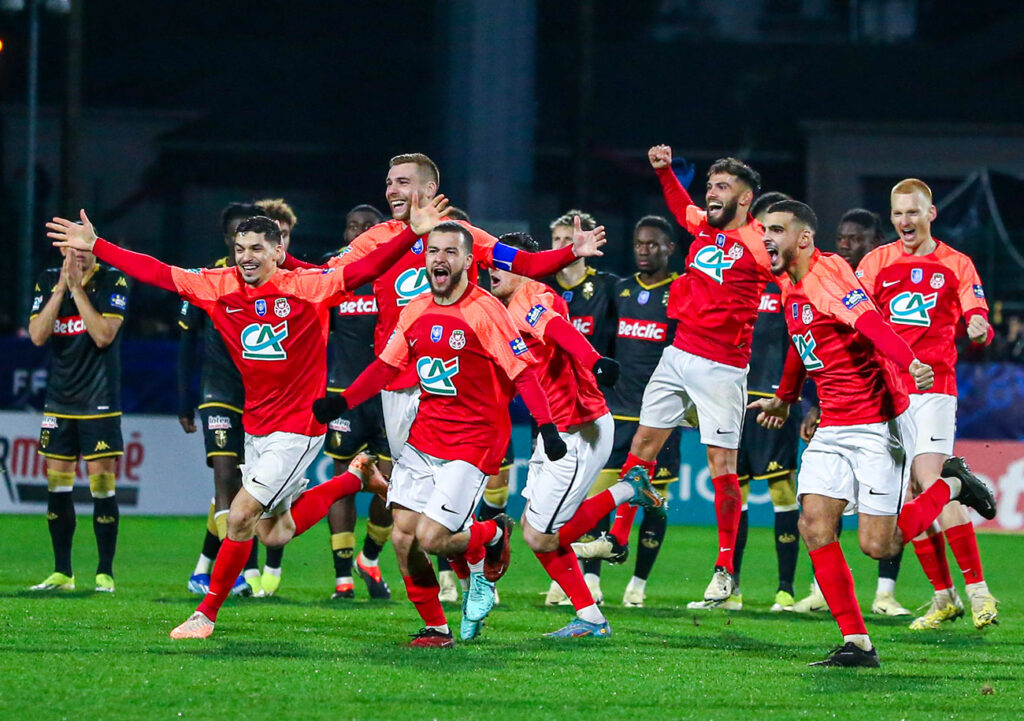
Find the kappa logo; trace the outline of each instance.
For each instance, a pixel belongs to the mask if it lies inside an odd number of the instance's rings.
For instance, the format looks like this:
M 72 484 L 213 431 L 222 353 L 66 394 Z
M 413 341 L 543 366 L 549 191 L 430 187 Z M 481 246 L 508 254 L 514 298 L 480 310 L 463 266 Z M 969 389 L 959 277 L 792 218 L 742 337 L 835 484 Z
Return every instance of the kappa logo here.
M 110 450 L 110 447 L 105 441 L 101 440 L 96 443 L 93 453 L 94 452 L 98 452 L 106 450 Z
M 207 426 L 209 430 L 227 430 L 232 428 L 230 416 L 214 415 L 209 417 Z
M 528 324 L 535 328 L 541 317 L 547 310 L 542 304 L 536 304 L 527 313 L 525 318 Z
M 274 312 L 276 316 L 283 318 L 288 316 L 291 311 L 287 298 L 276 298 L 274 305 Z
M 455 350 L 460 350 L 466 346 L 466 337 L 464 331 L 460 329 L 454 329 L 449 338 L 449 346 Z
M 243 359 L 270 361 L 286 360 L 287 356 L 282 344 L 288 336 L 288 324 L 286 320 L 277 325 L 253 323 L 245 327 L 241 333 L 242 355 Z
M 417 297 L 429 291 L 430 287 L 425 267 L 407 269 L 397 277 L 395 283 L 395 290 L 398 297 L 397 301 L 398 307 L 403 307 Z
M 454 382 L 454 378 L 459 372 L 459 358 L 455 357 L 447 361 L 440 358 L 425 356 L 418 359 L 416 363 L 416 368 L 420 383 L 424 391 L 432 394 L 444 396 L 454 396 L 458 394 Z
M 793 334 L 792 339 L 796 348 L 805 367 L 809 371 L 824 369 L 824 363 L 815 355 L 816 342 L 810 330 L 803 334 Z
M 127 284 L 126 280 L 124 276 L 119 276 L 115 283 L 115 287 L 123 287 L 127 288 Z
M 727 257 L 721 248 L 712 246 L 705 246 L 696 253 L 690 267 L 703 273 L 719 284 L 723 283 L 723 277 L 724 271 L 731 269 L 736 262 L 735 258 Z
M 936 306 L 938 293 L 932 293 L 925 295 L 919 292 L 904 292 L 897 295 L 891 300 L 889 305 L 891 322 L 906 325 L 922 327 L 927 327 L 931 326 L 930 311 Z

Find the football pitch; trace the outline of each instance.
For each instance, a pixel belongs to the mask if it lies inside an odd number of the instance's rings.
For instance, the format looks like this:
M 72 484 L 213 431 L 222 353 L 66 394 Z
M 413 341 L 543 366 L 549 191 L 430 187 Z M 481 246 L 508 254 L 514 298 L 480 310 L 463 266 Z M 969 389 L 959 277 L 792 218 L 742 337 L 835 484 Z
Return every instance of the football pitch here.
M 184 590 L 202 539 L 204 518 L 123 517 L 115 571 L 119 590 L 111 596 L 92 592 L 95 549 L 90 515 L 79 514 L 74 557 L 78 590 L 57 595 L 32 594 L 25 589 L 51 571 L 50 543 L 43 517 L 3 516 L 5 561 L 0 570 L 0 711 L 12 719 L 554 719 L 711 719 L 810 718 L 931 719 L 943 718 L 1020 719 L 1024 714 L 1024 583 L 1019 563 L 1024 537 L 979 535 L 989 586 L 1000 600 L 1000 626 L 981 634 L 966 618 L 935 632 L 910 632 L 907 619 L 866 618 L 883 665 L 880 669 L 811 669 L 806 663 L 822 658 L 841 638 L 829 615 L 770 614 L 776 574 L 771 530 L 751 529 L 743 571 L 744 611 L 688 612 L 686 602 L 700 597 L 709 578 L 716 540 L 713 528 L 671 527 L 648 589 L 647 608 L 626 610 L 619 603 L 633 566 L 605 567 L 603 584 L 613 635 L 610 639 L 545 639 L 540 634 L 559 628 L 571 618 L 571 609 L 543 607 L 548 580 L 517 534 L 511 570 L 499 584 L 501 601 L 479 639 L 448 649 L 410 649 L 404 645 L 421 624 L 405 595 L 390 546 L 382 554 L 382 567 L 395 595 L 391 602 L 369 602 L 359 580 L 355 601 L 329 601 L 333 578 L 326 524 L 322 523 L 286 548 L 282 588 L 274 598 L 228 600 L 212 639 L 171 642 L 167 632 L 191 613 L 198 599 Z M 931 591 L 912 553 L 907 551 L 896 595 L 909 608 L 928 601 Z M 842 536 L 864 609 L 871 606 L 877 566 L 856 551 L 854 532 Z M 811 567 L 804 553 L 797 572 L 797 596 L 806 593 Z M 446 609 L 456 630 L 460 613 L 455 606 Z

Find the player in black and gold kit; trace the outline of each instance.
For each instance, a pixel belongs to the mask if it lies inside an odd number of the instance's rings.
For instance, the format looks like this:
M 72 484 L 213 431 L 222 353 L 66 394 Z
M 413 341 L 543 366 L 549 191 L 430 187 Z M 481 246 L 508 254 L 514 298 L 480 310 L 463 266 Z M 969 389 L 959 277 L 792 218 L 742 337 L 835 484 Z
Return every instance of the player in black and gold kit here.
M 595 495 L 617 482 L 638 423 L 643 393 L 648 380 L 660 361 L 662 351 L 674 338 L 676 321 L 667 317 L 667 309 L 670 284 L 679 275 L 669 270 L 669 260 L 675 249 L 674 230 L 667 220 L 659 216 L 644 216 L 635 226 L 633 237 L 633 253 L 638 272 L 617 282 L 613 287 L 616 322 L 612 355 L 624 369 L 616 385 L 606 390 L 606 399 L 615 421 L 615 438 L 612 454 L 590 494 Z M 643 607 L 646 582 L 665 537 L 667 520 L 663 513 L 644 511 L 634 572 L 624 595 L 623 604 L 628 607 Z M 593 532 L 594 540 L 572 544 L 584 563 L 585 577 L 595 598 L 602 597 L 599 586 L 600 558 L 612 557 L 612 563 L 622 563 L 628 555 L 628 546 L 621 546 L 607 530 L 607 520 Z M 681 432 L 676 428 L 657 457 L 657 468 L 651 484 L 666 496 L 668 485 L 677 480 L 681 463 L 680 448 Z
M 331 356 L 327 390 L 329 395 L 339 394 L 376 358 L 373 345 L 378 310 L 371 283 L 358 288 L 332 311 L 330 340 Z M 378 457 L 378 466 L 386 476 L 390 476 L 391 464 L 380 398 L 376 397 L 328 423 L 324 454 L 334 459 L 335 473 L 341 475 L 356 455 L 364 450 Z M 355 542 L 354 532 L 357 518 L 354 495 L 333 503 L 328 512 L 331 546 L 335 572 L 335 589 L 332 599 L 354 598 L 353 562 Z M 390 599 L 390 590 L 380 573 L 378 557 L 390 534 L 393 523 L 391 513 L 379 497 L 374 496 L 371 501 L 363 549 L 355 560 L 359 575 L 366 581 L 370 598 Z M 383 220 L 383 214 L 372 205 L 358 205 L 346 214 L 345 246 L 362 233 Z
M 121 427 L 121 402 L 120 331 L 128 305 L 129 289 L 124 273 L 98 263 L 91 253 L 66 250 L 62 267 L 46 269 L 37 279 L 28 329 L 34 345 L 51 344 L 50 364 L 38 452 L 46 458 L 48 486 L 48 521 L 54 554 L 54 572 L 31 589 L 35 591 L 74 590 L 75 581 L 71 563 L 72 540 L 76 524 L 73 485 L 79 459 L 85 460 L 93 506 L 93 525 L 99 557 L 95 581 L 96 591 L 114 592 L 113 565 L 119 526 L 119 510 L 115 493 L 116 458 L 124 454 Z

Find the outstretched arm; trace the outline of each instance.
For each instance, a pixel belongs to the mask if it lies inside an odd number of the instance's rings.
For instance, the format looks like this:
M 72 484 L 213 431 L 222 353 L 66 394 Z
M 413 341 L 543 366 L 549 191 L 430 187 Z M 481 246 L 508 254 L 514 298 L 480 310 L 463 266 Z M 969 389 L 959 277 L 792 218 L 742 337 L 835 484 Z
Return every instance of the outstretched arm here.
M 618 379 L 620 370 L 619 363 L 612 358 L 602 357 L 580 331 L 560 315 L 554 315 L 547 323 L 544 329 L 545 337 L 550 339 L 571 356 L 579 360 L 583 365 L 591 370 L 599 384 L 605 386 L 613 386 Z
M 604 256 L 601 247 L 607 242 L 605 226 L 599 226 L 590 231 L 583 231 L 577 215 L 574 219 L 574 239 L 572 244 L 562 248 L 533 253 L 512 248 L 499 242 L 493 249 L 493 262 L 497 268 L 533 278 L 539 279 L 555 274 L 581 257 L 593 257 Z
M 313 404 L 313 412 L 318 422 L 325 424 L 333 420 L 350 408 L 360 405 L 379 393 L 393 380 L 399 375 L 401 369 L 390 365 L 378 358 L 357 377 L 345 392 L 337 396 L 329 396 L 317 399 Z
M 681 226 L 688 227 L 686 215 L 688 207 L 696 204 L 680 182 L 672 170 L 672 154 L 671 147 L 667 145 L 657 145 L 649 149 L 648 153 L 649 161 L 655 170 L 663 191 L 664 198 L 670 210 Z

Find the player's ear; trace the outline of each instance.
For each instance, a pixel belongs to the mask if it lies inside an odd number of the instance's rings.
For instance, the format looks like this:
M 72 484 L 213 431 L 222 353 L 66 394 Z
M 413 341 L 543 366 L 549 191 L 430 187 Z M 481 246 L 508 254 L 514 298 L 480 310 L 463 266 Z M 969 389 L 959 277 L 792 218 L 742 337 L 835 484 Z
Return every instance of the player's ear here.
M 928 216 L 929 222 L 935 222 L 937 215 L 937 208 L 935 205 L 931 205 L 928 212 Z

